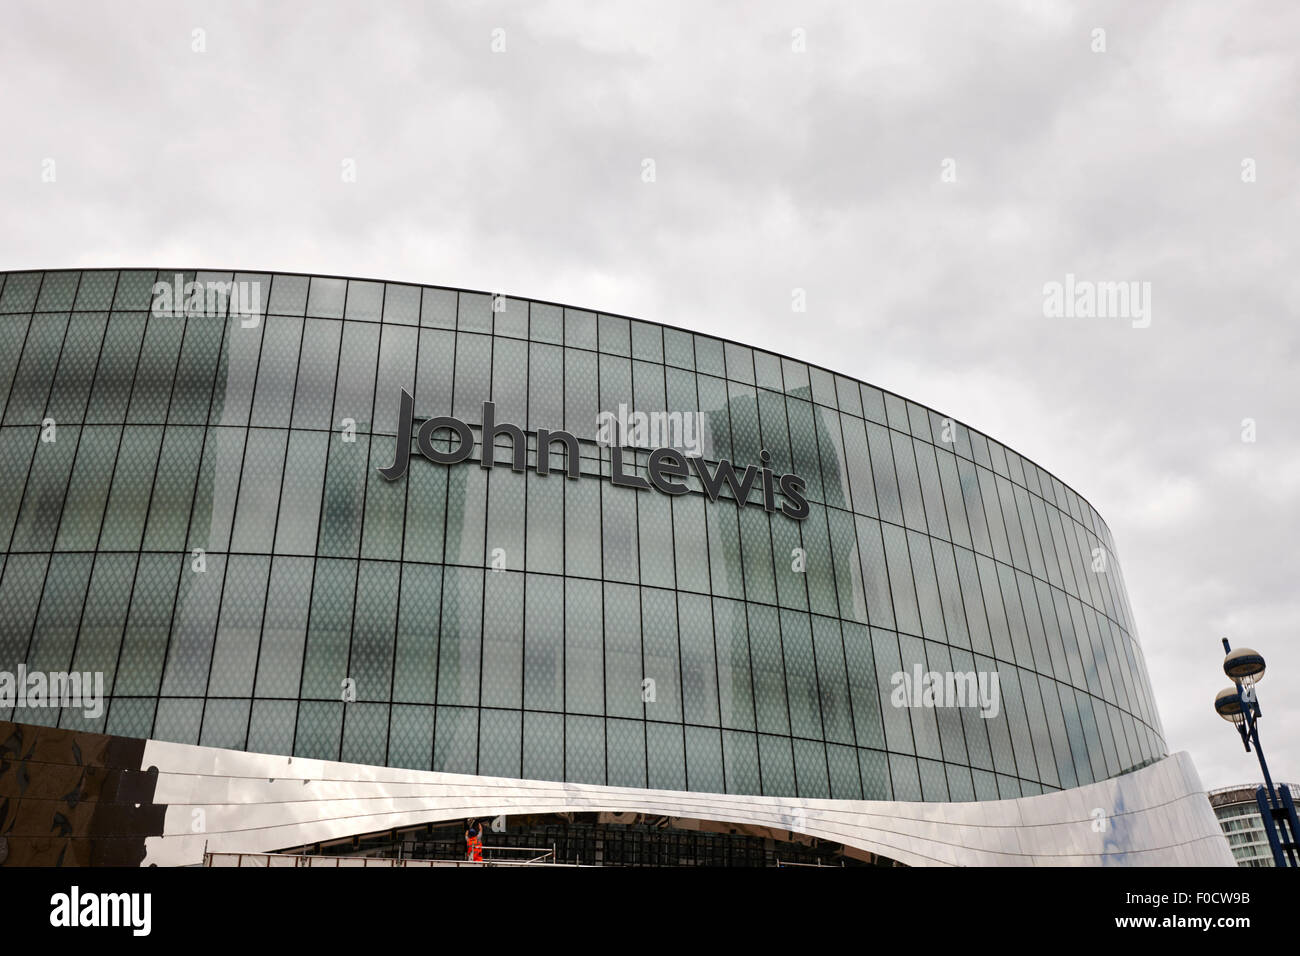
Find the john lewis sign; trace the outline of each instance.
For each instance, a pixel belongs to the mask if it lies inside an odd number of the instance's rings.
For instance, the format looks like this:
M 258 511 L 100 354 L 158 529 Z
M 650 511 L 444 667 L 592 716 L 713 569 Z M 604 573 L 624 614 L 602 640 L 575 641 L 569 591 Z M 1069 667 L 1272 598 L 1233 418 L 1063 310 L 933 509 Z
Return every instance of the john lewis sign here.
M 778 511 L 797 521 L 808 517 L 809 507 L 804 495 L 805 481 L 793 474 L 776 475 L 769 466 L 771 457 L 765 449 L 760 453 L 761 466 L 750 465 L 739 471 L 725 458 L 712 465 L 699 456 L 687 456 L 677 449 L 660 447 L 650 451 L 646 479 L 626 469 L 621 445 L 610 446 L 612 484 L 622 487 L 656 491 L 675 496 L 689 493 L 689 486 L 682 480 L 695 473 L 710 500 L 717 501 L 725 485 L 739 503 L 761 505 L 767 513 Z M 470 424 L 453 417 L 440 416 L 423 421 L 415 437 L 419 454 L 437 464 L 450 465 L 472 460 L 475 439 Z M 527 438 L 519 425 L 496 421 L 495 403 L 485 401 L 480 408 L 484 447 L 492 447 L 498 437 L 509 437 L 511 444 L 510 468 L 517 472 L 527 471 Z M 567 431 L 536 430 L 538 454 L 534 471 L 543 476 L 550 474 L 550 448 L 558 444 L 564 453 L 564 473 L 568 479 L 580 479 L 579 439 Z M 414 398 L 404 388 L 400 394 L 399 426 L 394 463 L 378 470 L 385 479 L 392 481 L 405 476 L 409 466 L 414 418 Z M 441 430 L 451 434 L 451 447 L 445 451 L 435 446 L 434 435 Z M 480 467 L 488 469 L 508 462 L 493 462 L 493 455 L 479 456 Z M 762 493 L 759 501 L 750 501 L 750 493 L 757 487 Z

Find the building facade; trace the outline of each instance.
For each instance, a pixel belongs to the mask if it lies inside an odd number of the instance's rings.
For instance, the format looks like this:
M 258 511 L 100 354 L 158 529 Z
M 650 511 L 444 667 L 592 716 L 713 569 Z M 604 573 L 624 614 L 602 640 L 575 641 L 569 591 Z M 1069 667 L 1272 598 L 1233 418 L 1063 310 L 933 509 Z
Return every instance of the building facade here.
M 463 290 L 318 276 L 133 270 L 5 273 L 0 293 L 0 671 L 23 675 L 0 720 L 175 745 L 433 774 L 780 800 L 956 804 L 1029 799 L 1106 783 L 1168 757 L 1112 538 L 1102 519 L 1073 489 L 1010 449 L 940 413 L 840 374 L 737 343 L 624 317 Z M 103 675 L 100 706 L 42 706 L 30 674 Z
M 1216 789 L 1209 793 L 1209 799 L 1236 864 L 1241 867 L 1275 867 L 1275 863 L 1264 826 L 1255 791 L 1263 784 L 1254 784 Z M 1278 787 L 1288 787 L 1294 799 L 1300 799 L 1300 786 L 1279 783 Z

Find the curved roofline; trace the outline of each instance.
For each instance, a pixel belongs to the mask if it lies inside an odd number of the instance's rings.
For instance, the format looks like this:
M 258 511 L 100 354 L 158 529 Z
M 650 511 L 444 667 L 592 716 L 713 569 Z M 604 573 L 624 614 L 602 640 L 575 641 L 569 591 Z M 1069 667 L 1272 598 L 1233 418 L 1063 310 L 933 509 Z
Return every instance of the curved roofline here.
M 870 382 L 803 359 L 737 340 L 668 323 L 610 311 L 503 292 L 392 279 L 276 269 L 265 270 L 195 268 L 170 269 L 176 272 L 204 272 L 255 275 L 287 275 L 392 284 L 484 295 L 499 295 L 561 308 L 651 324 L 693 335 L 703 335 L 721 342 L 762 351 L 781 358 L 788 358 L 832 375 L 844 377 L 919 406 L 942 417 L 951 417 L 926 404 Z M 1051 476 L 1086 503 L 1113 539 L 1113 533 L 1105 519 L 1091 501 L 1054 473 L 1006 443 L 960 419 L 955 419 L 968 429 L 996 442 Z M 5 274 L 20 272 L 152 271 L 159 272 L 169 271 L 160 266 L 107 266 L 79 267 L 41 268 L 6 270 Z
M 1263 781 L 1252 783 L 1247 783 L 1216 788 L 1207 791 L 1207 796 L 1213 797 L 1218 795 L 1240 791 L 1243 792 L 1248 792 L 1253 796 L 1255 791 L 1259 788 L 1264 786 Z M 1292 783 L 1279 782 L 1275 782 L 1274 786 L 1277 787 L 1285 786 L 1300 793 L 1300 785 Z

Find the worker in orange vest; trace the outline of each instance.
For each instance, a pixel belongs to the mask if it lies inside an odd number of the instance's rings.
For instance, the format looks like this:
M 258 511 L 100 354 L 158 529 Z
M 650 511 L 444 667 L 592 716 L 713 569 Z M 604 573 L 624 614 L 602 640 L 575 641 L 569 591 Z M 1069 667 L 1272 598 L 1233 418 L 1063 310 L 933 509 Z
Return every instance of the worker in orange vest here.
M 467 860 L 474 862 L 483 862 L 482 853 L 483 848 L 482 835 L 482 825 L 476 820 L 471 820 L 465 835 L 467 847 Z

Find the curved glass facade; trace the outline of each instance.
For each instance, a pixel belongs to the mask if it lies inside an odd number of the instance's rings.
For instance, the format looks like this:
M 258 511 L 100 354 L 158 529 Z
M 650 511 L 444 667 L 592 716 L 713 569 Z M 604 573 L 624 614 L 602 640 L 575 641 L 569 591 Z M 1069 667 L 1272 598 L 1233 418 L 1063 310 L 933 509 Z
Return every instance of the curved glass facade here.
M 981 433 L 873 386 L 779 355 L 653 323 L 483 293 L 331 277 L 152 271 L 23 272 L 0 275 L 0 672 L 102 672 L 107 703 L 98 717 L 77 708 L 0 707 L 0 718 L 212 746 L 441 771 L 667 789 L 810 797 L 960 801 L 1026 796 L 1101 780 L 1162 758 L 1166 749 L 1110 533 L 1093 508 L 1059 480 Z M 702 424 L 704 460 L 760 467 L 802 479 L 807 518 L 765 507 L 759 481 L 742 508 L 725 483 L 714 501 L 689 469 L 686 495 L 615 484 L 609 444 L 598 442 L 602 412 Z M 378 471 L 396 461 L 403 389 L 413 397 L 414 428 L 439 415 L 481 425 L 485 402 L 526 433 L 526 468 L 510 468 L 514 442 L 498 434 L 494 466 L 433 463 L 413 451 L 407 471 L 391 481 Z M 995 696 L 978 707 L 924 694 L 930 675 L 968 675 Z M 577 437 L 581 478 L 566 478 L 564 444 L 551 444 L 551 474 L 537 470 L 538 429 Z M 647 479 L 651 444 L 621 454 L 623 479 Z M 428 444 L 445 452 L 451 436 L 443 429 Z

